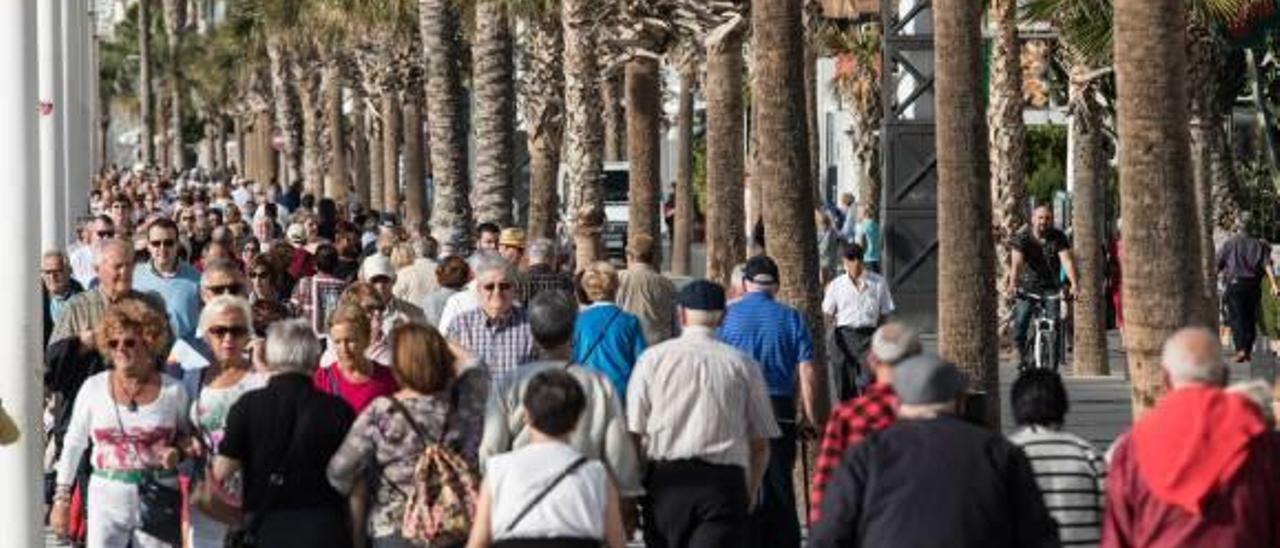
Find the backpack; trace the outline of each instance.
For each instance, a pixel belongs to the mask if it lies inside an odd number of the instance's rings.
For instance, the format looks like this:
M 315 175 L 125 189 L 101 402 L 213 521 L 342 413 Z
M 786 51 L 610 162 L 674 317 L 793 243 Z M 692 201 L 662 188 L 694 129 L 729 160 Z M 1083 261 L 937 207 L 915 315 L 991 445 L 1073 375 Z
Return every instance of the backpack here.
M 426 444 L 414 467 L 412 488 L 407 497 L 400 535 L 409 542 L 420 545 L 435 545 L 465 542 L 469 536 L 479 494 L 479 478 L 474 467 L 443 442 L 455 404 L 451 402 L 443 431 L 438 440 L 431 442 L 404 404 L 391 396 L 392 410 L 402 413 L 418 435 Z

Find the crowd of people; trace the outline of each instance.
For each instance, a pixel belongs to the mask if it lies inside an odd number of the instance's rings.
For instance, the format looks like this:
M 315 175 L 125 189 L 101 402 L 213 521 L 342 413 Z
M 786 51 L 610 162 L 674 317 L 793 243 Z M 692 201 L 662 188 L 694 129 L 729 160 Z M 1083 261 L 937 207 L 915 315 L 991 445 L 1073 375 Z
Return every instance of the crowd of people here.
M 1063 430 L 1069 402 L 1061 378 L 1051 370 L 1026 370 L 1013 385 L 1011 401 L 1020 430 L 1007 438 L 965 418 L 966 379 L 954 365 L 925 352 L 915 329 L 893 320 L 894 302 L 864 244 L 878 245 L 873 225 L 839 247 L 843 272 L 831 275 L 822 307 L 830 331 L 830 378 L 838 403 L 827 417 L 818 414 L 823 371 L 805 314 L 778 301 L 779 265 L 762 254 L 737 267 L 729 287 L 697 278 L 678 287 L 653 264 L 660 241 L 631 237 L 625 263 L 568 264 L 563 243 L 486 223 L 476 227 L 474 251 L 464 242 L 442 242 L 394 217 L 237 179 L 208 183 L 115 172 L 100 177 L 73 247 L 45 252 L 41 262 L 45 311 L 49 525 L 57 535 L 91 547 L 623 546 L 637 538 L 650 547 L 799 547 L 806 533 L 808 546 L 1280 546 L 1280 472 L 1269 409 L 1247 391 L 1228 391 L 1216 337 L 1199 329 L 1181 332 L 1165 344 L 1164 363 L 1172 391 L 1103 457 L 1089 442 Z M 821 432 L 821 444 L 804 513 L 793 478 L 799 439 Z

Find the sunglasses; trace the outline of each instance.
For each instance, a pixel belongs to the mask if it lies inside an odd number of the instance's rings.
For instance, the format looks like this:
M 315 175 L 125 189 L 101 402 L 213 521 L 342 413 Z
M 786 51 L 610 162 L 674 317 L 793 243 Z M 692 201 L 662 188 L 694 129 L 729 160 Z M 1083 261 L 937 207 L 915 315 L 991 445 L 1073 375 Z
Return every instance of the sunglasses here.
M 128 338 L 124 339 L 112 339 L 107 341 L 107 346 L 114 350 L 123 349 L 133 349 L 138 346 L 139 342 L 137 339 Z
M 190 216 L 185 216 L 185 215 L 180 217 L 180 220 L 185 222 L 188 221 L 194 221 L 196 217 Z
M 215 295 L 238 294 L 241 292 L 242 288 L 241 284 L 230 284 L 226 285 L 209 286 L 204 289 Z
M 207 331 L 211 336 L 220 338 L 223 337 L 230 336 L 234 338 L 239 338 L 247 336 L 248 332 L 248 328 L 242 325 L 228 326 L 219 326 L 211 326 Z
M 177 242 L 173 239 L 165 239 L 161 240 L 153 240 L 149 242 L 152 247 L 163 248 L 172 248 L 176 246 Z
M 488 292 L 492 292 L 496 290 L 503 291 L 508 291 L 513 289 L 514 284 L 507 282 L 501 282 L 499 283 L 495 283 L 485 284 L 481 286 L 483 290 Z
M 101 238 L 109 238 L 114 237 L 115 233 L 114 231 L 96 231 L 96 235 Z
M 66 271 L 62 269 L 50 269 L 48 270 L 42 270 L 42 275 L 53 275 L 62 274 Z
M 254 279 L 269 278 L 271 273 L 264 271 L 256 271 L 249 273 L 249 277 Z

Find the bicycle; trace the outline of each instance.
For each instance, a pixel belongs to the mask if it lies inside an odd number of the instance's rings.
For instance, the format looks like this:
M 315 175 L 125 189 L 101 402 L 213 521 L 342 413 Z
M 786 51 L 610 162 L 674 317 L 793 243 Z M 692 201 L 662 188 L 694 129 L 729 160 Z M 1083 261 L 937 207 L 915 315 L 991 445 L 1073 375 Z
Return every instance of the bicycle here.
M 1062 303 L 1067 299 L 1062 290 L 1051 293 L 1043 294 L 1020 292 L 1020 297 L 1028 300 L 1032 307 L 1031 323 L 1023 351 L 1020 369 L 1032 368 L 1041 369 L 1050 369 L 1056 372 L 1065 361 L 1066 346 L 1064 314 L 1065 308 Z

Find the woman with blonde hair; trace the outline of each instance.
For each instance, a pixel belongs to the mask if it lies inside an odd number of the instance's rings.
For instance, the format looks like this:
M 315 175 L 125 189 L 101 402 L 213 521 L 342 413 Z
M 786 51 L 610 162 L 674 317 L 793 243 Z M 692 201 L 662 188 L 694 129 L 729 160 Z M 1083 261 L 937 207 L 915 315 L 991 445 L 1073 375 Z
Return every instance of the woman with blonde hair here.
M 617 270 L 607 261 L 597 261 L 586 266 L 580 276 L 580 291 L 591 303 L 580 311 L 575 327 L 572 357 L 573 361 L 598 371 L 608 377 L 620 399 L 625 396 L 627 383 L 634 365 L 646 346 L 646 340 L 639 320 L 633 315 L 622 310 L 615 302 L 619 281 Z
M 335 361 L 322 360 L 321 366 L 313 375 L 313 382 L 317 389 L 342 399 L 358 414 L 376 398 L 394 393 L 400 387 L 390 369 L 384 364 L 367 357 L 366 353 L 370 343 L 372 328 L 369 316 L 363 307 L 340 301 L 339 306 L 331 318 L 329 334 L 329 346 L 334 351 Z
M 486 374 L 464 350 L 448 342 L 435 328 L 418 324 L 406 324 L 396 328 L 390 337 L 394 348 L 392 371 L 401 388 L 393 394 L 375 399 L 359 416 L 328 465 L 328 478 L 334 488 L 353 497 L 353 523 L 367 525 L 366 533 L 375 548 L 394 548 L 414 546 L 400 536 L 405 504 L 413 488 L 415 464 L 427 445 L 439 442 L 459 455 L 474 469 L 478 464 L 478 448 L 483 430 L 484 410 L 489 382 Z M 366 512 L 362 492 L 356 485 L 369 476 L 378 478 L 368 490 L 371 497 Z
M 92 441 L 90 461 L 93 471 L 87 487 L 88 509 L 87 545 L 91 548 L 112 548 L 131 544 L 140 548 L 167 546 L 180 542 L 180 522 L 161 520 L 164 526 L 144 531 L 143 504 L 139 489 L 145 487 L 173 503 L 173 508 L 149 507 L 149 514 L 178 512 L 176 467 L 190 427 L 187 418 L 188 398 L 180 382 L 160 372 L 158 366 L 168 345 L 167 318 L 142 300 L 126 298 L 108 307 L 94 335 L 100 350 L 113 368 L 86 379 L 77 396 L 56 471 L 56 489 L 50 517 L 50 526 L 59 537 L 66 534 L 72 485 L 81 459 Z

